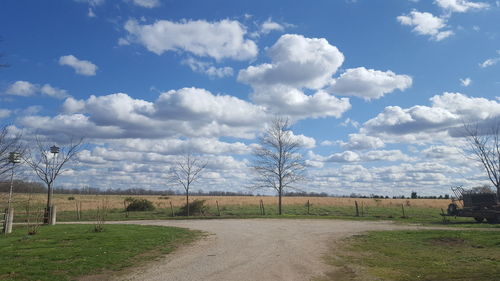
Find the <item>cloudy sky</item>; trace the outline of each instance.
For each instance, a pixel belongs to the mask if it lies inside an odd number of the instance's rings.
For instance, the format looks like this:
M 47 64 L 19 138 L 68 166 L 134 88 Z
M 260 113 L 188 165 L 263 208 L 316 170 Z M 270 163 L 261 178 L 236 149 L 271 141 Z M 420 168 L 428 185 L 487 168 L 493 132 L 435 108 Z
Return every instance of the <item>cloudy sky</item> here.
M 474 186 L 488 182 L 478 163 L 463 156 L 460 129 L 463 123 L 494 124 L 500 117 L 500 1 L 424 0 L 253 1 L 127 0 L 56 0 L 46 1 L 4 0 L 0 9 L 1 62 L 11 67 L 0 69 L 0 123 L 30 139 L 35 134 L 61 141 L 69 136 L 85 138 L 87 144 L 78 159 L 58 181 L 58 185 L 109 188 L 143 187 L 155 189 L 178 188 L 167 183 L 167 170 L 183 152 L 189 150 L 201 154 L 209 163 L 202 179 L 193 189 L 243 191 L 250 185 L 251 150 L 271 119 L 278 115 L 288 116 L 293 123 L 294 134 L 304 145 L 303 152 L 308 165 L 308 180 L 299 186 L 302 190 L 338 194 L 360 194 L 408 195 L 413 190 L 424 195 L 447 194 L 451 185 Z

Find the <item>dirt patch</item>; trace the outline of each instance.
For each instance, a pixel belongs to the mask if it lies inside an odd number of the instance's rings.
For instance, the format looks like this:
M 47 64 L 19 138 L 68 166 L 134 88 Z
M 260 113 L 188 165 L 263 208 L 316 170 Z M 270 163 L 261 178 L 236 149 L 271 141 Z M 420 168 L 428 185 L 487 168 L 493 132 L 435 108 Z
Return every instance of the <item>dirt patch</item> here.
M 442 237 L 438 238 L 433 238 L 428 241 L 433 245 L 437 246 L 456 247 L 462 246 L 466 244 L 468 242 L 467 241 L 461 238 L 447 237 Z

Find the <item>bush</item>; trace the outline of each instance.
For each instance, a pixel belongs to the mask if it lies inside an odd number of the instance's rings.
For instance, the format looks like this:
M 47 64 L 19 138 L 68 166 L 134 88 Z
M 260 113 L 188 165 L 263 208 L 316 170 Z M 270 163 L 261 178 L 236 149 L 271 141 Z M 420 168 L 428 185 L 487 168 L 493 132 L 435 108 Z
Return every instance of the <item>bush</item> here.
M 194 200 L 189 203 L 189 215 L 204 215 L 206 214 L 208 210 L 208 206 L 204 205 L 206 200 Z M 187 208 L 185 204 L 176 214 L 176 215 L 181 216 L 187 216 Z
M 72 201 L 70 200 L 75 200 L 75 197 L 74 196 L 70 196 L 69 198 L 68 196 L 68 200 L 69 200 Z
M 124 201 L 130 202 L 126 208 L 126 211 L 151 211 L 155 210 L 155 207 L 152 202 L 146 199 L 142 199 L 128 198 Z

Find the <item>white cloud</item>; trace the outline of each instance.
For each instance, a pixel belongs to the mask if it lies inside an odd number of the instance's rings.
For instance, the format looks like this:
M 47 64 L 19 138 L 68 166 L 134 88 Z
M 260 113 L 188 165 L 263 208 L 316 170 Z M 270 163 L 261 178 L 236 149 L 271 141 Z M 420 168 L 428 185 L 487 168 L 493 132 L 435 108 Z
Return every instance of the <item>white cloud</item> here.
M 340 125 L 344 127 L 346 127 L 350 125 L 351 126 L 355 128 L 359 128 L 360 126 L 359 122 L 351 119 L 349 118 L 348 118 L 344 120 Z
M 472 82 L 472 81 L 468 76 L 467 78 L 461 79 L 460 80 L 461 85 L 465 87 L 468 87 Z
M 251 96 L 252 100 L 258 104 L 264 105 L 272 112 L 281 115 L 287 115 L 296 118 L 306 118 L 310 117 L 315 118 L 332 116 L 339 118 L 343 115 L 342 114 L 351 108 L 351 105 L 348 98 L 338 98 L 324 91 L 318 91 L 311 95 L 307 95 L 302 91 L 294 88 L 283 86 L 273 86 L 275 87 L 264 88 L 266 87 L 258 88 Z
M 105 0 L 75 0 L 76 2 L 87 3 L 91 6 L 99 6 L 103 4 L 104 4 Z
M 346 151 L 332 154 L 326 157 L 316 156 L 314 160 L 319 161 L 317 160 L 328 162 L 342 163 L 357 162 L 363 162 L 386 161 L 394 162 L 397 161 L 413 161 L 413 159 L 405 154 L 399 150 L 375 150 L 366 152 L 361 154 L 348 150 Z
M 329 44 L 326 39 L 306 38 L 300 35 L 285 34 L 266 52 L 273 62 L 255 66 L 251 66 L 239 72 L 238 81 L 250 84 L 254 90 L 250 98 L 258 104 L 264 105 L 272 112 L 283 115 L 288 115 L 295 118 L 320 117 L 332 116 L 339 117 L 351 107 L 349 100 L 345 98 L 340 99 L 322 90 L 317 90 L 328 84 L 332 76 L 343 62 L 345 56 L 334 46 Z M 317 89 L 314 93 L 307 95 L 301 88 Z
M 66 90 L 53 87 L 49 84 L 45 84 L 40 88 L 40 92 L 48 96 L 60 99 L 63 99 L 69 96 Z
M 374 149 L 381 148 L 385 146 L 384 142 L 379 138 L 377 137 L 369 136 L 362 134 L 349 134 L 349 138 L 348 142 L 339 142 L 341 146 L 345 149 L 350 150 L 355 150 Z
M 5 118 L 10 116 L 11 112 L 11 110 L 5 109 L 0 109 L 0 119 Z
M 70 97 L 66 90 L 53 87 L 49 84 L 45 84 L 40 87 L 40 85 L 31 83 L 27 81 L 16 81 L 7 88 L 6 93 L 10 95 L 24 96 L 25 97 L 31 96 L 37 93 L 42 93 L 40 94 L 46 95 L 50 97 L 61 99 L 68 97 Z
M 474 2 L 466 0 L 436 0 L 435 3 L 441 8 L 450 12 L 457 12 L 462 13 L 467 12 L 471 10 L 478 10 L 487 9 L 491 6 L 487 3 L 483 2 Z
M 210 77 L 215 77 L 219 78 L 228 77 L 233 75 L 233 68 L 229 67 L 216 67 L 211 63 L 197 60 L 191 57 L 188 58 L 182 61 L 182 63 L 188 66 L 194 71 L 200 73 L 206 74 Z
M 209 22 L 202 20 L 185 20 L 178 23 L 166 20 L 161 20 L 149 25 L 148 24 L 142 25 L 135 20 L 128 20 L 125 25 L 125 29 L 128 33 L 127 41 L 139 43 L 143 45 L 150 51 L 158 55 L 168 51 L 185 51 L 201 57 L 211 57 L 217 60 L 228 58 L 239 60 L 245 60 L 252 59 L 258 54 L 258 48 L 254 41 L 245 38 L 246 30 L 244 26 L 237 21 L 231 20 L 223 20 L 216 22 Z
M 338 78 L 334 80 L 328 90 L 336 94 L 351 96 L 355 96 L 363 98 L 366 100 L 382 98 L 386 94 L 398 89 L 402 91 L 411 86 L 412 84 L 412 78 L 407 75 L 397 75 L 390 70 L 385 72 L 371 69 L 367 69 L 362 67 L 352 69 L 348 69 Z
M 87 16 L 91 18 L 95 18 L 96 16 L 96 15 L 93 10 L 93 9 L 89 7 L 88 11 Z
M 341 153 L 336 153 L 329 156 L 324 159 L 324 161 L 329 162 L 345 163 L 348 162 L 358 162 L 361 160 L 360 155 L 355 152 L 349 151 L 345 151 Z
M 79 114 L 83 116 L 78 118 L 84 120 L 79 123 L 92 129 L 96 132 L 82 131 L 91 134 L 97 138 L 146 138 L 150 139 L 164 137 L 180 136 L 191 137 L 210 137 L 229 136 L 251 138 L 262 126 L 267 120 L 269 116 L 263 108 L 229 95 L 215 95 L 204 89 L 190 88 L 184 88 L 177 90 L 172 90 L 162 94 L 153 102 L 133 98 L 125 94 L 121 93 L 103 96 L 92 96 L 86 100 L 76 100 L 72 98 L 67 99 L 63 106 L 64 114 L 60 115 L 59 119 L 54 120 L 54 127 L 58 127 L 57 122 L 64 123 Z M 100 136 L 101 130 L 94 130 L 90 125 L 97 128 L 108 127 L 113 129 Z M 28 122 L 27 126 L 31 126 Z
M 26 96 L 31 96 L 37 92 L 38 90 L 38 86 L 27 81 L 16 81 L 7 88 L 6 93 L 10 95 L 23 96 L 28 97 Z
M 278 23 L 273 21 L 269 18 L 269 19 L 262 23 L 260 29 L 260 33 L 263 34 L 268 34 L 272 31 L 284 31 L 284 26 Z
M 500 57 L 496 58 L 491 58 L 486 60 L 482 63 L 478 64 L 480 65 L 480 67 L 484 68 L 492 66 L 498 63 L 499 61 L 500 63 Z
M 405 140 L 401 136 L 408 135 L 415 135 L 414 140 L 427 141 L 435 141 L 451 136 L 459 135 L 464 122 L 476 122 L 480 125 L 487 126 L 500 118 L 500 103 L 494 100 L 489 100 L 485 98 L 477 98 L 471 97 L 458 93 L 446 93 L 430 98 L 431 106 L 424 106 L 418 105 L 405 109 L 398 106 L 387 106 L 382 113 L 364 123 L 364 127 L 360 131 L 363 133 L 374 136 L 395 135 L 400 143 Z
M 398 16 L 397 19 L 401 24 L 410 26 L 414 27 L 412 32 L 422 35 L 429 35 L 432 39 L 436 41 L 440 41 L 454 34 L 452 30 L 442 30 L 448 27 L 446 24 L 446 20 L 442 18 L 436 17 L 430 13 L 426 12 L 421 12 L 414 10 L 410 14 Z
M 267 52 L 268 56 L 272 59 L 272 64 L 263 64 L 256 66 L 251 66 L 239 73 L 238 80 L 256 87 L 258 86 L 285 85 L 299 88 L 304 87 L 314 89 L 318 89 L 324 86 L 330 81 L 332 74 L 334 74 L 344 61 L 344 55 L 334 46 L 329 44 L 327 40 L 323 38 L 306 38 L 301 35 L 291 34 L 284 34 Z
M 66 65 L 71 67 L 75 70 L 77 74 L 79 74 L 87 76 L 92 76 L 96 75 L 97 66 L 91 62 L 86 60 L 80 60 L 74 56 L 72 55 L 67 55 L 65 56 L 61 56 L 59 59 L 59 64 L 62 65 Z
M 153 8 L 157 7 L 161 5 L 161 2 L 158 0 L 132 0 L 132 1 L 135 5 L 147 8 Z

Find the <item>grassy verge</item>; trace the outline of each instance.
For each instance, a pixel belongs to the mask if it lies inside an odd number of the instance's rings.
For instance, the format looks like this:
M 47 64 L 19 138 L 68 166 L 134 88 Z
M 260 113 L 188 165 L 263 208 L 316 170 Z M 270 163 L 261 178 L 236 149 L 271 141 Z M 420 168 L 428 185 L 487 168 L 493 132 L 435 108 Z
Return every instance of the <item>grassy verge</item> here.
M 180 244 L 187 243 L 195 239 L 199 233 L 180 228 L 151 226 L 121 225 L 105 225 L 103 232 L 95 233 L 92 225 L 58 225 L 47 227 L 41 227 L 36 235 L 28 236 L 25 228 L 17 227 L 11 235 L 0 237 L 0 280 L 68 280 L 77 276 L 95 274 L 105 271 L 119 270 L 170 252 Z
M 371 232 L 346 239 L 344 245 L 334 250 L 337 256 L 331 259 L 332 263 L 340 269 L 331 273 L 329 280 L 390 280 L 468 280 L 500 280 L 500 236 L 498 232 L 490 231 L 429 231 L 393 231 Z
M 406 207 L 404 218 L 401 207 L 380 207 L 372 206 L 364 208 L 360 216 L 355 216 L 356 213 L 354 207 L 338 206 L 322 206 L 313 205 L 309 210 L 309 215 L 307 209 L 304 205 L 286 205 L 284 209 L 286 214 L 278 217 L 276 206 L 266 206 L 266 215 L 262 216 L 258 205 L 228 205 L 220 208 L 220 217 L 215 207 L 210 206 L 205 216 L 189 217 L 193 219 L 239 218 L 288 218 L 319 219 L 337 219 L 360 220 L 390 220 L 400 223 L 420 224 L 435 226 L 500 228 L 500 224 L 495 225 L 484 223 L 477 223 L 471 218 L 456 218 L 450 217 L 448 222 L 444 222 L 440 214 L 441 210 L 436 208 Z M 111 209 L 108 213 L 106 220 L 133 220 L 156 219 L 186 219 L 186 217 L 172 217 L 172 213 L 170 209 L 161 208 L 154 211 L 146 212 L 129 212 L 128 215 L 121 209 Z M 76 213 L 72 211 L 66 211 L 64 212 L 58 212 L 58 221 L 76 221 Z M 81 215 L 82 220 L 87 221 L 94 220 L 96 216 L 95 211 L 90 210 L 88 211 L 83 211 Z M 175 213 L 179 209 L 174 209 Z M 15 220 L 19 222 L 23 220 Z

